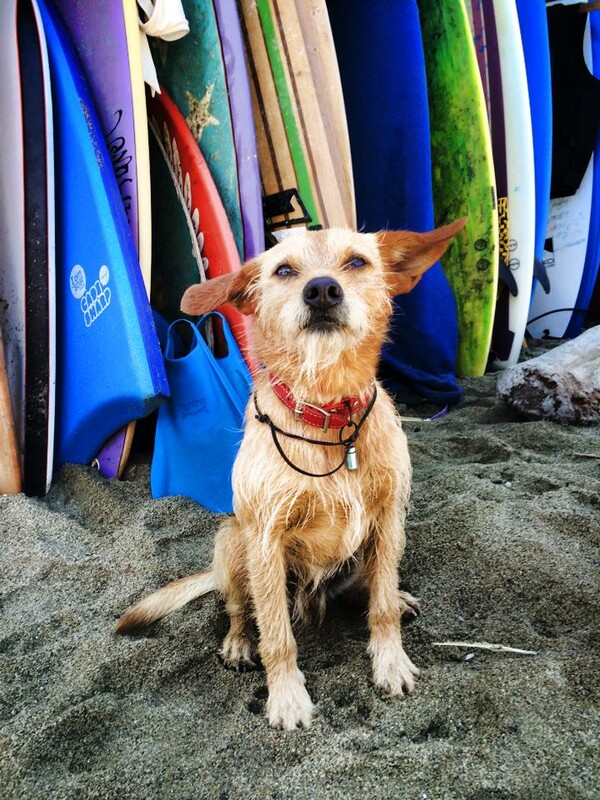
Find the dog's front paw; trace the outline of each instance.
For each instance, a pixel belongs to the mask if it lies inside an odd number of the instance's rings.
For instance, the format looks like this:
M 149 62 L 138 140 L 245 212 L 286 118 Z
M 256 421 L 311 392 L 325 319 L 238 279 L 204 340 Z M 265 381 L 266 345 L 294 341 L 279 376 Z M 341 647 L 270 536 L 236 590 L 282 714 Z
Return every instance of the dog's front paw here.
M 267 704 L 267 714 L 270 725 L 278 730 L 292 730 L 298 728 L 308 728 L 311 722 L 314 706 L 304 684 L 304 677 L 300 671 L 296 669 L 296 674 L 288 675 L 278 679 L 277 683 L 270 688 Z
M 401 696 L 414 693 L 416 682 L 420 674 L 419 670 L 412 662 L 406 654 L 400 640 L 376 644 L 371 643 L 369 649 L 372 655 L 373 673 L 373 678 L 375 685 L 390 695 Z

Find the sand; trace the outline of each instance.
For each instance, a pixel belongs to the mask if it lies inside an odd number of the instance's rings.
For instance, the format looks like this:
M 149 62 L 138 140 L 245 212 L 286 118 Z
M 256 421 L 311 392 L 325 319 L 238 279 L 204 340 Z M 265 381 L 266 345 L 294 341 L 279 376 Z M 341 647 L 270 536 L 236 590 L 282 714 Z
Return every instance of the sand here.
M 220 667 L 216 654 L 227 625 L 222 605 L 213 595 L 196 602 L 136 638 L 115 637 L 111 629 L 116 618 L 132 601 L 169 580 L 210 564 L 212 535 L 219 519 L 183 497 L 151 501 L 148 463 L 143 456 L 129 467 L 122 482 L 102 480 L 91 468 L 64 467 L 47 498 L 0 497 L 0 798 L 109 798 L 128 799 L 381 798 L 490 800 L 600 798 L 600 582 L 600 460 L 579 454 L 600 454 L 600 429 L 524 421 L 495 398 L 495 377 L 465 381 L 465 401 L 459 409 L 432 424 L 407 423 L 415 474 L 406 555 L 401 568 L 400 585 L 422 598 L 423 615 L 404 630 L 407 651 L 424 672 L 415 697 L 404 700 L 387 699 L 370 684 L 364 609 L 340 605 L 331 608 L 321 631 L 298 631 L 300 662 L 317 711 L 310 730 L 281 734 L 269 729 L 264 717 L 266 689 L 263 672 L 235 675 Z M 444 640 L 486 641 L 536 651 L 536 656 L 434 646 Z

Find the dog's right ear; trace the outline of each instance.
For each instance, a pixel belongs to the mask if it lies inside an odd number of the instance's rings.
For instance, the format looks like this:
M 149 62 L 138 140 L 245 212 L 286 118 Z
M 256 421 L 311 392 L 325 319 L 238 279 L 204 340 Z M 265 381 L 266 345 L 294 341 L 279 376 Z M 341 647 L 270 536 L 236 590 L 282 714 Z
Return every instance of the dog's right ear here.
M 380 253 L 384 266 L 391 296 L 408 292 L 413 288 L 423 275 L 444 253 L 453 237 L 461 231 L 467 222 L 467 218 L 463 218 L 426 233 L 417 233 L 406 231 L 382 231 L 376 234 Z
M 223 305 L 228 304 L 235 306 L 241 313 L 248 315 L 254 314 L 256 309 L 257 282 L 260 272 L 260 266 L 257 258 L 245 263 L 240 270 L 189 287 L 182 297 L 180 307 L 181 311 L 191 316 L 198 316 L 213 310 Z

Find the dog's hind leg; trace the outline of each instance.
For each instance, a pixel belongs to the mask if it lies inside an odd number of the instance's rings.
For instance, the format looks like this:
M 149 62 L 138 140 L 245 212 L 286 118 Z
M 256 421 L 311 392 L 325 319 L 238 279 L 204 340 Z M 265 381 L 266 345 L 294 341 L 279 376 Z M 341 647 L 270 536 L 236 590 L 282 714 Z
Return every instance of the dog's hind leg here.
M 223 522 L 216 536 L 215 543 L 213 567 L 230 619 L 230 629 L 224 640 L 219 656 L 224 666 L 238 672 L 244 672 L 258 668 L 258 659 L 251 610 L 246 563 L 246 553 L 238 522 L 235 517 L 230 517 Z
M 399 507 L 389 506 L 382 510 L 374 526 L 372 538 L 366 553 L 365 574 L 369 590 L 369 608 L 368 617 L 370 632 L 368 651 L 372 658 L 373 680 L 378 687 L 393 695 L 413 694 L 419 671 L 404 651 L 401 634 L 401 619 L 403 614 L 414 607 L 418 608 L 418 601 L 406 593 L 401 593 L 398 588 L 398 564 L 405 546 L 404 513 Z

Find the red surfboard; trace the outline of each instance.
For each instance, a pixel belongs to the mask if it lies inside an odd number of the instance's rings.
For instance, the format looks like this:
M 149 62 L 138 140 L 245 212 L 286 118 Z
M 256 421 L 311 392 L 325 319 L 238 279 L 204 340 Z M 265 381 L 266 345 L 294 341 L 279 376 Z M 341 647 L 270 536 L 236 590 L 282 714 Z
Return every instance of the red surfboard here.
M 162 86 L 161 94 L 147 95 L 150 126 L 165 155 L 179 192 L 185 202 L 187 209 L 202 256 L 203 267 L 208 278 L 213 278 L 239 270 L 241 265 L 236 245 L 228 218 L 208 166 L 194 137 L 180 111 Z M 228 322 L 238 345 L 252 373 L 256 372 L 256 363 L 251 354 L 251 333 L 252 327 L 250 318 L 229 306 L 219 309 Z

